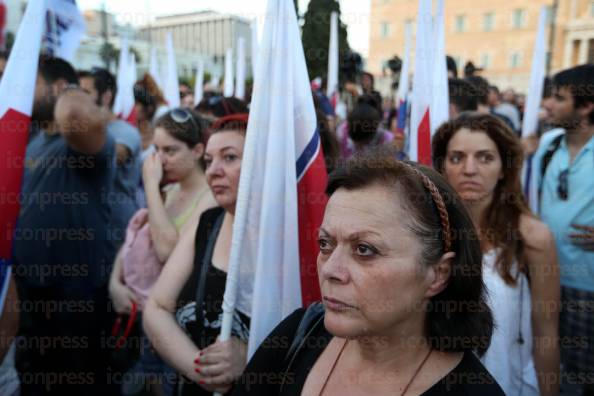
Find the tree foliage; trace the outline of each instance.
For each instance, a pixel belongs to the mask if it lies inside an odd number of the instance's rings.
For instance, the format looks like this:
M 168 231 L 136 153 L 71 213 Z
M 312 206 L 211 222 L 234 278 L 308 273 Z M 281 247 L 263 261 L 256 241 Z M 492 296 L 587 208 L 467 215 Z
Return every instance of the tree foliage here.
M 340 20 L 340 6 L 338 2 L 334 0 L 311 0 L 304 15 L 304 21 L 302 29 L 302 40 L 310 79 L 320 76 L 327 79 L 328 58 L 328 54 L 330 34 L 330 23 L 331 13 L 335 11 L 339 13 L 339 60 L 345 57 L 350 51 L 347 39 L 347 33 L 346 26 Z

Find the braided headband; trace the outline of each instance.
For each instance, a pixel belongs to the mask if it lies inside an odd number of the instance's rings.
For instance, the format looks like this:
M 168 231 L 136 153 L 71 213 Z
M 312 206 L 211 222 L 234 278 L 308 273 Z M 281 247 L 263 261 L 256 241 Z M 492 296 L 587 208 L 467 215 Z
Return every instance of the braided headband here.
M 442 196 L 435 184 L 422 172 L 417 168 L 406 162 L 401 162 L 419 176 L 424 186 L 430 193 L 439 213 L 441 224 L 444 235 L 444 251 L 449 252 L 451 248 L 451 234 L 449 216 Z

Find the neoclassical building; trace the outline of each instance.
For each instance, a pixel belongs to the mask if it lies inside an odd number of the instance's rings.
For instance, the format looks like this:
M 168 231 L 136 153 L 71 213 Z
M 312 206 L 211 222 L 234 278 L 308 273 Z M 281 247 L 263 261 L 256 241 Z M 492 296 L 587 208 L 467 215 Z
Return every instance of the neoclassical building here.
M 594 63 L 594 0 L 446 0 L 445 15 L 446 51 L 456 59 L 460 74 L 467 60 L 484 69 L 483 75 L 502 89 L 512 87 L 521 92 L 525 92 L 528 86 L 539 15 L 542 6 L 547 6 L 547 41 L 550 45 L 550 64 L 549 69 L 551 73 L 575 65 L 588 62 Z M 370 37 L 368 68 L 371 72 L 379 76 L 385 75 L 385 62 L 394 55 L 403 56 L 405 24 L 413 24 L 413 37 L 418 0 L 371 0 Z

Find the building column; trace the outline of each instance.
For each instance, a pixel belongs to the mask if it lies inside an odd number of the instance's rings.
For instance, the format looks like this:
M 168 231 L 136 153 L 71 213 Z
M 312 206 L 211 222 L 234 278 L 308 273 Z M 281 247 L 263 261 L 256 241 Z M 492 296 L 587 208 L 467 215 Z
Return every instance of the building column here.
M 573 39 L 569 34 L 565 39 L 564 51 L 563 58 L 563 69 L 567 69 L 567 68 L 571 67 L 571 63 L 573 46 L 572 45 Z

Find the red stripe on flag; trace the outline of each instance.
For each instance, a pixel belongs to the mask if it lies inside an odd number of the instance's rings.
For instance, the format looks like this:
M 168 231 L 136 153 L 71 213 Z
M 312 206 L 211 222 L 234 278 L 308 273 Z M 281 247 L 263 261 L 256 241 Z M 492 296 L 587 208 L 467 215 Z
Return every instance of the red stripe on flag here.
M 327 200 L 325 192 L 327 181 L 327 173 L 323 154 L 320 147 L 320 151 L 299 182 L 297 187 L 298 197 L 299 250 L 300 254 L 301 289 L 303 306 L 306 307 L 312 303 L 321 299 L 317 270 L 317 256 L 319 252 L 318 239 L 318 231 L 322 221 Z
M 0 156 L 1 160 L 0 165 L 0 199 L 1 203 L 0 208 L 0 258 L 9 259 L 11 255 L 11 250 L 14 230 L 20 207 L 19 194 L 21 190 L 24 166 L 24 157 L 27 143 L 30 121 L 30 117 L 13 109 L 9 109 L 0 120 Z
M 136 107 L 135 105 L 132 109 L 132 110 L 128 116 L 125 120 L 127 122 L 133 126 L 133 127 L 137 128 L 137 118 Z
M 427 109 L 419 125 L 418 132 L 418 162 L 427 166 L 431 166 L 431 143 L 430 120 L 430 111 L 431 110 Z

